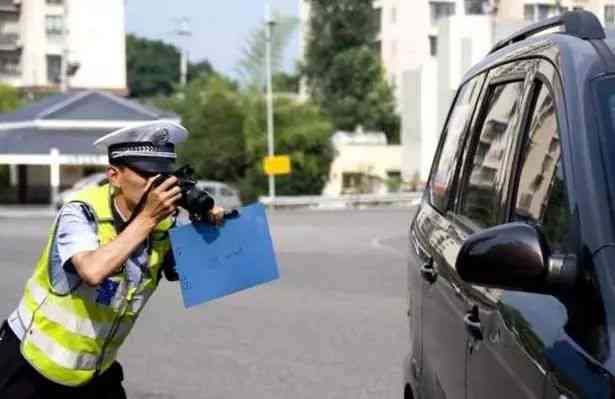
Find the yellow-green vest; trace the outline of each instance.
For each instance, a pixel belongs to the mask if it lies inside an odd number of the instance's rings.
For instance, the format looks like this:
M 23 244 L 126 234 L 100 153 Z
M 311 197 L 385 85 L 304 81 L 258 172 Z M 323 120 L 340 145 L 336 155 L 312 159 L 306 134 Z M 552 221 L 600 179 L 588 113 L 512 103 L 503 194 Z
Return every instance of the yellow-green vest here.
M 50 380 L 66 386 L 77 386 L 85 384 L 98 374 L 102 373 L 112 364 L 121 345 L 129 333 L 141 310 L 158 285 L 158 278 L 162 263 L 170 247 L 168 232 L 173 223 L 171 219 L 166 219 L 158 225 L 150 237 L 148 268 L 138 285 L 130 286 L 125 269 L 109 277 L 97 287 L 91 287 L 83 282 L 66 293 L 55 292 L 50 282 L 50 254 L 54 244 L 58 219 L 51 231 L 47 245 L 37 264 L 33 275 L 26 284 L 24 295 L 18 308 L 19 317 L 26 330 L 21 342 L 21 354 L 41 374 Z M 113 222 L 110 187 L 107 185 L 84 190 L 71 199 L 88 206 L 96 222 L 99 245 L 103 246 L 116 238 L 117 234 Z

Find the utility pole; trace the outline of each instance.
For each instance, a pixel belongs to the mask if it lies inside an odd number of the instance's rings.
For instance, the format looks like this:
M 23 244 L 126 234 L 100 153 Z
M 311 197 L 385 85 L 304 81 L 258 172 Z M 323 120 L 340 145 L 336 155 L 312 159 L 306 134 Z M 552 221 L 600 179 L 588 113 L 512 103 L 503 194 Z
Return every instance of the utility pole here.
M 268 143 L 268 153 L 269 157 L 273 157 L 275 153 L 274 148 L 274 136 L 273 105 L 271 59 L 272 30 L 275 23 L 272 18 L 269 1 L 267 1 L 265 5 L 266 41 L 266 64 L 267 86 L 267 121 Z M 271 173 L 269 176 L 269 196 L 272 200 L 275 196 L 275 176 Z
M 184 38 L 184 40 L 180 40 L 180 52 L 181 56 L 180 61 L 180 82 L 181 86 L 185 86 L 187 82 L 188 56 L 187 46 L 185 38 L 192 36 L 192 33 L 189 24 L 189 19 L 186 17 L 182 17 L 178 22 L 179 27 L 175 32 L 180 38 Z

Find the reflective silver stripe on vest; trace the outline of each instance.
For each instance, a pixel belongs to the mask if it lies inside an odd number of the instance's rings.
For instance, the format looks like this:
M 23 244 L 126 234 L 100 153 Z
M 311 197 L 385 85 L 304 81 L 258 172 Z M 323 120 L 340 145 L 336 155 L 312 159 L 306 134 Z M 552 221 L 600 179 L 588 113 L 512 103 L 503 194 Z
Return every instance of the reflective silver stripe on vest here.
M 25 344 L 30 344 L 38 348 L 42 353 L 56 364 L 68 369 L 89 370 L 94 370 L 97 363 L 97 357 L 94 355 L 83 353 L 76 353 L 65 348 L 58 344 L 52 339 L 36 329 L 30 329 L 25 338 Z
M 100 338 L 106 336 L 111 329 L 112 324 L 103 322 L 96 322 L 91 319 L 86 318 L 82 318 L 77 315 L 70 312 L 58 305 L 48 302 L 41 306 L 39 312 L 41 312 L 45 318 L 58 324 L 70 332 L 94 339 Z M 36 281 L 31 281 L 28 285 L 28 290 L 33 298 L 39 305 L 45 300 L 47 293 Z

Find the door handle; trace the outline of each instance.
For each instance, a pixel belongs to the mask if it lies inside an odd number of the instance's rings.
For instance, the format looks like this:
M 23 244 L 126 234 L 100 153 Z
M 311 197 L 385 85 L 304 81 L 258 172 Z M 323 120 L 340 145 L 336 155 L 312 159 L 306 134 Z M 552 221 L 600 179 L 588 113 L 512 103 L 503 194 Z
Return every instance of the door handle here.
M 466 331 L 474 340 L 479 341 L 483 340 L 483 336 L 481 324 L 479 317 L 478 307 L 475 305 L 464 317 L 464 322 Z
M 434 259 L 430 258 L 421 266 L 420 271 L 420 273 L 423 279 L 432 284 L 437 280 L 438 274 L 433 265 L 433 260 Z

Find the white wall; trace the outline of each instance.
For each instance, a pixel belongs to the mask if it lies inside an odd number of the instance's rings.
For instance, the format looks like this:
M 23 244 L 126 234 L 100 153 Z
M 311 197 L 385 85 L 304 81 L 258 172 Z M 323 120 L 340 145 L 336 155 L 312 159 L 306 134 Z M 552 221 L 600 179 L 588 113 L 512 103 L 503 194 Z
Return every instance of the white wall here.
M 71 87 L 115 89 L 121 90 L 126 88 L 125 24 L 123 0 L 69 0 L 69 38 L 70 58 L 80 62 L 81 66 L 75 76 L 70 79 Z
M 46 51 L 45 14 L 46 4 L 45 0 L 31 0 L 27 1 L 22 1 L 21 22 L 21 34 L 23 46 L 22 58 L 21 62 L 22 66 L 22 81 L 20 86 L 40 86 L 46 84 Z
M 340 194 L 342 190 L 342 180 L 344 172 L 362 173 L 378 177 L 384 180 L 387 179 L 387 171 L 400 171 L 402 162 L 402 147 L 397 145 L 351 145 L 341 145 L 335 146 L 338 154 L 332 163 L 328 182 L 323 191 L 323 195 L 331 196 L 335 196 Z M 386 193 L 386 187 L 384 184 L 379 188 L 382 193 Z
M 70 79 L 69 84 L 74 88 L 108 89 L 122 91 L 126 90 L 126 65 L 124 0 L 65 0 L 67 5 L 68 18 L 65 22 L 69 32 L 68 37 L 69 61 L 78 61 L 81 65 L 76 75 Z M 20 24 L 19 29 L 23 46 L 21 63 L 22 77 L 3 77 L 2 82 L 21 87 L 48 87 L 47 72 L 47 55 L 62 55 L 65 44 L 62 35 L 48 35 L 46 31 L 46 16 L 50 15 L 65 16 L 64 6 L 47 4 L 45 0 L 23 0 L 21 7 Z

